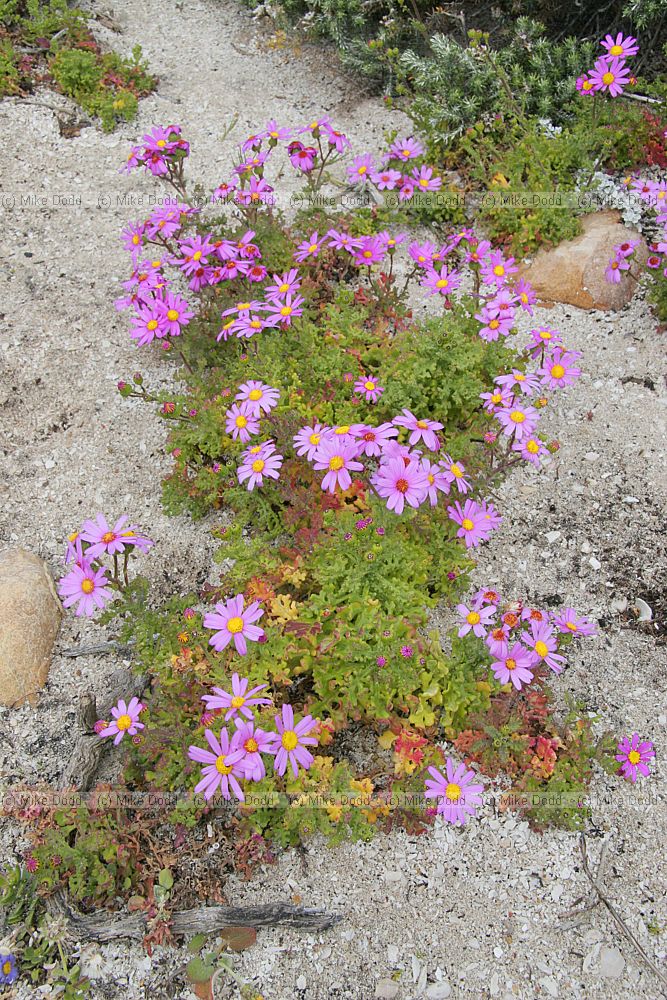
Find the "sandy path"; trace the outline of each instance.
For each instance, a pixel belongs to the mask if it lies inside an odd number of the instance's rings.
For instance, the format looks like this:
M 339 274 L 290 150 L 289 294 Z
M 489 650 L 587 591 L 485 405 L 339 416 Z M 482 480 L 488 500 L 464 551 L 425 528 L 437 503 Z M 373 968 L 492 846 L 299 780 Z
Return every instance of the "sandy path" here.
M 112 307 L 127 264 L 116 237 L 129 212 L 115 195 L 155 191 L 154 184 L 117 174 L 129 142 L 151 124 L 180 120 L 193 144 L 191 173 L 210 185 L 226 173 L 219 135 L 236 113 L 238 138 L 272 115 L 290 124 L 327 111 L 351 136 L 357 149 L 376 146 L 385 127 L 399 127 L 399 119 L 374 100 L 363 99 L 316 53 L 271 52 L 258 46 L 251 24 L 230 2 L 172 4 L 119 0 L 114 7 L 125 32 L 109 41 L 128 50 L 138 41 L 161 80 L 158 94 L 141 103 L 139 122 L 108 136 L 87 128 L 74 140 L 62 139 L 51 111 L 35 104 L 5 101 L 0 106 L 5 142 L 0 150 L 1 190 L 18 198 L 14 209 L 2 211 L 2 329 L 0 333 L 0 539 L 39 551 L 58 570 L 62 536 L 90 512 L 128 512 L 149 528 L 158 545 L 145 564 L 158 594 L 199 585 L 210 571 L 208 525 L 164 517 L 159 504 L 159 481 L 165 469 L 163 427 L 148 410 L 120 402 L 113 383 L 138 364 L 154 382 L 170 383 L 171 366 L 149 354 L 135 360 L 125 321 Z M 481 557 L 476 579 L 535 602 L 554 594 L 604 622 L 603 637 L 584 646 L 559 684 L 602 715 L 600 727 L 644 733 L 655 741 L 659 762 L 654 776 L 637 791 L 599 776 L 596 825 L 614 836 L 607 878 L 608 892 L 649 952 L 664 963 L 666 936 L 649 936 L 647 924 L 667 927 L 665 858 L 659 846 L 667 831 L 667 798 L 663 760 L 667 746 L 666 667 L 664 651 L 650 635 L 622 627 L 611 601 L 665 592 L 665 550 L 660 534 L 665 495 L 665 395 L 661 341 L 641 300 L 615 318 L 560 308 L 539 316 L 562 330 L 567 344 L 583 351 L 585 375 L 549 415 L 551 433 L 563 442 L 558 461 L 537 476 L 526 469 L 509 478 L 499 497 L 506 524 Z M 394 995 L 379 982 L 400 970 L 398 997 L 471 997 L 658 998 L 661 990 L 600 911 L 572 932 L 559 930 L 558 915 L 586 890 L 574 836 L 557 833 L 540 836 L 490 808 L 464 831 L 441 830 L 420 840 L 399 834 L 331 851 L 313 844 L 303 861 L 290 853 L 250 884 L 231 883 L 234 900 L 284 897 L 285 890 L 344 914 L 344 923 L 321 939 L 282 931 L 261 931 L 257 946 L 240 956 L 238 970 L 270 1000 L 323 1000 Z M 31 780 L 56 777 L 70 748 L 77 691 L 93 682 L 101 688 L 116 665 L 108 658 L 57 659 L 38 706 L 0 714 L 8 745 L 1 748 L 4 773 Z M 94 997 L 192 997 L 177 973 L 183 956 L 158 951 L 151 961 L 136 948 L 87 949 L 87 970 L 99 976 Z M 66 619 L 60 646 L 95 636 L 96 627 Z M 616 946 L 625 961 L 619 979 L 601 976 L 600 958 L 610 972 Z M 21 849 L 7 828 L 3 834 L 6 857 Z M 46 196 L 48 205 L 21 204 L 20 194 Z M 54 204 L 53 195 L 81 197 L 80 205 Z M 197 33 L 193 53 L 182 42 Z

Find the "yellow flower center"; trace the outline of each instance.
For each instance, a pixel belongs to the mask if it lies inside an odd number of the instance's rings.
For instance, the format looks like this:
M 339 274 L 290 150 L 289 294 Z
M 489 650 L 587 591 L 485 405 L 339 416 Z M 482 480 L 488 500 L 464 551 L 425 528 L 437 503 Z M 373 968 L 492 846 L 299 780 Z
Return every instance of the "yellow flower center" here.
M 333 471 L 338 471 L 343 468 L 344 464 L 344 460 L 342 456 L 335 455 L 330 459 L 329 464 L 329 469 Z
M 407 148 L 404 148 L 402 152 L 405 157 L 410 157 L 411 155 L 411 150 Z
M 127 714 L 122 714 L 116 721 L 117 729 L 120 731 L 125 731 L 131 727 L 132 723 L 132 718 Z
M 318 445 L 320 441 L 321 438 L 319 434 L 315 433 L 314 433 L 309 436 L 309 442 L 314 445 Z
M 156 260 L 152 261 L 151 266 L 155 269 L 159 269 L 162 265 L 162 264 L 161 260 Z
M 405 494 L 409 488 L 409 484 L 407 480 L 403 478 L 399 478 L 396 482 L 396 488 L 400 493 Z
M 252 464 L 252 468 L 253 472 L 257 473 L 261 473 L 265 466 L 265 462 L 261 459 L 256 459 Z
M 249 325 L 254 329 L 260 329 L 261 327 L 261 322 L 258 320 L 252 320 Z
M 500 322 L 496 319 L 492 319 L 488 324 L 490 329 L 496 329 L 500 326 Z
M 469 531 L 473 530 L 474 526 L 474 522 L 468 518 L 464 518 L 462 522 L 462 526 L 464 530 Z
M 294 750 L 298 744 L 298 737 L 295 731 L 287 730 L 282 734 L 281 741 L 282 747 L 288 751 L 288 752 Z
M 5 961 L 2 966 L 2 971 L 5 976 L 8 976 L 12 971 L 12 965 L 10 961 Z
M 148 321 L 146 325 L 148 330 L 154 331 L 158 326 L 158 322 L 156 320 L 152 319 Z
M 592 81 L 589 80 L 585 80 L 582 85 L 582 89 L 587 92 L 593 89 L 593 85 Z
M 192 256 L 193 261 L 198 261 L 200 260 L 202 256 L 202 252 L 200 251 L 196 251 Z
M 506 667 L 509 671 L 513 671 L 517 665 L 515 659 L 511 658 L 507 658 L 505 662 Z
M 284 283 L 279 286 L 279 290 L 282 294 L 287 293 L 290 289 L 290 285 L 286 283 Z
M 577 625 L 574 623 L 570 622 L 566 622 L 566 627 L 572 632 L 576 632 L 577 630 Z
M 94 591 L 95 587 L 94 581 L 89 578 L 85 578 L 81 584 L 81 589 L 84 594 L 90 594 Z
M 244 749 L 249 753 L 256 753 L 260 747 L 257 742 L 252 736 L 245 741 L 244 745 Z
M 417 421 L 417 427 L 421 429 L 427 429 L 428 425 L 427 421 L 422 420 L 418 420 L 420 421 Z
M 262 390 L 258 389 L 252 389 L 249 394 L 249 400 L 256 401 L 262 398 L 263 394 Z
M 316 252 L 319 246 L 315 243 L 309 246 L 308 249 L 309 252 L 312 253 Z
M 469 624 L 474 625 L 479 623 L 481 619 L 480 614 L 476 611 L 472 611 L 467 614 L 466 620 Z
M 554 364 L 551 369 L 551 374 L 553 378 L 557 379 L 561 379 L 565 374 L 565 368 L 560 364 Z
M 76 531 L 68 535 L 68 541 L 74 543 L 79 536 L 79 533 L 80 532 Z
M 446 788 L 445 795 L 447 799 L 451 802 L 457 802 L 461 796 L 462 790 L 458 784 L 454 783 L 448 783 Z
M 505 270 L 504 265 L 498 264 L 494 266 L 493 271 L 494 275 L 501 276 L 505 274 Z
M 450 472 L 457 478 L 462 478 L 463 474 L 459 466 L 455 464 L 450 466 Z
M 602 83 L 608 86 L 614 82 L 615 78 L 614 74 L 610 70 L 602 75 Z
M 233 767 L 225 763 L 226 759 L 226 755 L 221 755 L 217 757 L 215 765 L 217 771 L 222 775 L 227 775 L 232 772 Z
M 179 319 L 179 312 L 174 309 L 169 309 L 167 313 L 167 317 L 170 322 L 173 322 Z
M 132 242 L 134 246 L 139 245 L 141 239 L 139 235 L 135 233 L 132 237 Z
M 524 413 L 518 410 L 515 410 L 510 413 L 510 419 L 515 423 L 519 424 L 524 422 L 526 418 Z
M 420 178 L 419 181 L 419 185 L 423 187 L 427 187 L 428 185 L 428 179 L 424 178 Z
M 535 644 L 534 648 L 537 654 L 543 659 L 548 653 L 548 648 L 545 642 L 538 640 Z
M 440 289 L 442 288 L 446 288 L 449 284 L 449 280 L 445 278 L 440 278 L 436 283 L 436 287 Z
M 359 176 L 360 175 L 364 175 L 367 171 L 367 167 L 362 165 L 358 169 Z
M 434 476 L 430 473 L 429 473 L 427 478 L 430 485 L 433 485 L 434 481 Z
M 340 435 L 345 435 L 349 433 L 350 429 L 350 425 L 341 425 L 335 429 L 335 434 Z
M 285 316 L 289 316 L 292 312 L 292 308 L 289 306 L 285 305 L 280 311 L 281 315 Z
M 641 756 L 639 752 L 633 749 L 628 755 L 628 759 L 629 763 L 633 765 L 637 765 L 641 760 Z
M 245 703 L 245 698 L 241 696 L 234 696 L 231 700 L 231 707 L 234 709 L 238 709 L 242 707 Z
M 364 250 L 362 256 L 367 259 L 372 257 L 373 254 L 371 250 L 366 250 L 365 252 Z
M 244 626 L 244 622 L 241 616 L 235 616 L 230 618 L 227 624 L 227 629 L 230 633 L 235 634 L 242 632 Z
M 370 392 L 371 391 L 375 390 L 376 387 L 374 383 L 370 381 L 366 381 L 364 384 L 364 389 Z
M 247 419 L 244 415 L 240 414 L 235 418 L 235 423 L 237 427 L 242 428 L 246 427 L 247 423 L 248 423 Z
M 620 45 L 613 45 L 609 50 L 609 54 L 613 56 L 619 56 L 623 55 L 623 47 Z
M 534 439 L 530 439 L 526 444 L 526 449 L 529 453 L 533 454 L 537 454 L 539 451 L 539 443 Z
M 103 535 L 101 540 L 107 545 L 115 540 L 116 536 L 112 531 L 108 531 Z

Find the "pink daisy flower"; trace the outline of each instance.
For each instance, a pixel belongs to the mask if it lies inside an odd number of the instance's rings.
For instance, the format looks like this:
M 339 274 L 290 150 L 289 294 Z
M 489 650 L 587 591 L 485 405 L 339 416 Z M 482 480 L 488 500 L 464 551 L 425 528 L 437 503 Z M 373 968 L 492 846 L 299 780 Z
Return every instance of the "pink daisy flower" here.
M 212 711 L 220 709 L 226 710 L 225 721 L 229 721 L 239 713 L 249 720 L 253 718 L 252 706 L 271 704 L 271 698 L 256 697 L 257 693 L 265 689 L 268 685 L 262 684 L 248 690 L 249 679 L 240 677 L 235 671 L 231 680 L 232 692 L 228 692 L 218 687 L 212 687 L 214 694 L 202 696 L 202 701 L 207 705 L 207 711 Z
M 266 774 L 264 763 L 261 754 L 265 753 L 270 754 L 272 750 L 274 734 L 267 732 L 256 726 L 253 721 L 246 721 L 238 718 L 234 720 L 237 728 L 236 736 L 239 748 L 243 750 L 243 756 L 239 762 L 239 767 L 243 770 L 245 777 L 253 781 L 260 781 Z
M 76 564 L 70 572 L 58 582 L 58 592 L 63 601 L 63 607 L 68 608 L 77 603 L 76 616 L 92 617 L 97 609 L 101 609 L 114 598 L 114 594 L 108 587 L 109 582 L 104 568 L 94 570 L 88 561 L 82 560 L 80 564 Z
M 492 315 L 487 306 L 484 306 L 479 314 L 475 314 L 475 317 L 482 325 L 479 331 L 480 338 L 488 342 L 498 340 L 500 335 L 507 336 L 511 331 L 514 318 L 509 316 L 502 318 L 496 315 Z
M 543 366 L 539 369 L 537 374 L 542 376 L 543 384 L 550 389 L 562 388 L 573 384 L 581 374 L 581 370 L 572 363 L 581 357 L 581 352 L 565 351 L 557 347 L 544 361 Z
M 536 374 L 530 373 L 525 373 L 518 369 L 513 369 L 510 373 L 497 377 L 495 380 L 496 385 L 501 386 L 510 391 L 517 388 L 525 395 L 532 395 L 541 388 L 540 380 Z
M 103 738 L 114 736 L 114 746 L 118 745 L 126 734 L 133 736 L 145 726 L 139 720 L 140 713 L 144 710 L 144 705 L 134 696 L 128 704 L 122 699 L 110 710 L 113 720 L 109 725 L 99 730 L 99 736 Z
M 460 526 L 456 536 L 464 539 L 466 548 L 475 547 L 487 538 L 490 530 L 489 526 L 485 520 L 483 510 L 478 503 L 472 500 L 466 500 L 463 509 L 459 501 L 447 508 L 450 519 Z
M 381 262 L 385 255 L 387 248 L 386 243 L 376 235 L 372 237 L 364 237 L 359 240 L 360 245 L 354 253 L 354 262 L 360 266 L 370 266 Z
M 168 290 L 163 298 L 157 298 L 155 304 L 158 312 L 161 316 L 166 329 L 166 333 L 170 336 L 177 336 L 181 334 L 183 326 L 186 326 L 195 315 L 184 298 Z
M 393 423 L 397 426 L 405 427 L 411 431 L 409 439 L 410 446 L 422 440 L 427 448 L 432 451 L 437 451 L 441 445 L 435 432 L 443 428 L 442 424 L 436 421 L 419 419 L 408 409 L 403 407 L 403 415 L 398 416 L 393 419 Z
M 576 80 L 575 86 L 578 92 L 583 95 L 590 95 L 595 92 L 595 88 L 593 82 L 589 77 L 588 74 L 581 74 Z
M 533 662 L 533 654 L 520 643 L 516 642 L 508 651 L 507 655 L 491 664 L 491 668 L 496 678 L 502 685 L 511 682 L 515 689 L 519 690 L 533 680 L 533 673 L 531 669 Z
M 295 294 L 301 286 L 301 280 L 297 269 L 293 268 L 281 275 L 273 274 L 273 284 L 265 286 L 264 293 L 268 299 L 278 299 L 289 294 Z
M 225 416 L 226 422 L 225 428 L 227 433 L 231 435 L 234 440 L 237 439 L 244 443 L 250 440 L 250 437 L 259 431 L 259 421 L 254 412 L 254 409 L 250 403 L 246 401 L 239 404 L 234 403 L 226 412 Z
M 408 246 L 408 253 L 414 262 L 422 268 L 428 270 L 434 269 L 434 261 L 437 248 L 434 244 L 428 241 L 421 243 L 415 241 Z
M 294 259 L 299 262 L 303 262 L 307 260 L 317 258 L 324 239 L 320 239 L 317 232 L 313 232 L 309 238 L 298 244 L 294 255 Z
M 371 154 L 364 154 L 354 158 L 352 162 L 347 169 L 348 179 L 353 184 L 364 184 L 375 171 L 374 161 Z
M 307 461 L 312 461 L 319 446 L 323 438 L 330 432 L 330 428 L 317 423 L 313 426 L 302 427 L 294 437 L 293 442 L 297 456 L 306 456 Z
M 326 232 L 326 237 L 329 241 L 329 246 L 334 249 L 340 250 L 344 250 L 351 253 L 359 249 L 361 245 L 361 239 L 353 238 L 348 232 L 341 232 L 335 229 L 331 229 Z
M 487 283 L 495 283 L 498 287 L 504 285 L 509 276 L 516 273 L 518 269 L 514 264 L 514 258 L 505 258 L 501 251 L 494 251 L 489 254 L 487 259 L 483 264 L 481 268 L 481 272 L 484 279 Z
M 449 271 L 447 267 L 443 265 L 439 271 L 434 269 L 428 271 L 420 283 L 422 287 L 429 289 L 431 294 L 435 295 L 439 294 L 444 296 L 448 295 L 460 286 L 461 279 L 459 273 L 455 271 Z
M 415 159 L 424 154 L 424 146 L 418 141 L 411 137 L 397 138 L 389 148 L 388 152 L 390 158 L 397 159 L 406 162 L 412 159 Z
M 545 349 L 557 346 L 563 346 L 562 337 L 559 331 L 544 327 L 530 331 L 530 340 L 527 346 L 528 353 L 533 358 L 539 358 Z
M 236 400 L 248 402 L 252 408 L 254 417 L 260 417 L 262 412 L 269 413 L 277 404 L 280 394 L 278 390 L 258 380 L 250 380 L 240 386 L 235 398 Z
M 261 453 L 255 456 L 248 456 L 237 469 L 237 476 L 240 483 L 247 481 L 247 490 L 252 491 L 255 486 L 261 487 L 265 477 L 278 480 L 284 457 L 277 452 L 272 454 Z
M 426 498 L 429 486 L 428 475 L 417 461 L 410 461 L 406 464 L 401 458 L 390 460 L 381 464 L 371 481 L 378 495 L 387 501 L 387 508 L 399 515 L 403 512 L 405 503 L 414 508 L 418 507 Z
M 450 493 L 450 485 L 445 472 L 439 463 L 434 463 L 425 457 L 420 463 L 428 481 L 427 495 L 431 506 L 436 506 L 438 501 L 438 491 L 446 495 Z
M 536 467 L 540 467 L 542 458 L 549 453 L 547 448 L 538 436 L 530 436 L 520 441 L 515 441 L 512 446 L 513 450 L 519 452 L 524 460 L 528 461 Z
M 623 257 L 617 255 L 609 260 L 608 266 L 605 271 L 605 279 L 610 283 L 619 284 L 622 276 L 622 272 L 630 270 L 630 261 Z
M 188 750 L 188 758 L 203 765 L 202 772 L 203 777 L 196 786 L 194 790 L 196 794 L 203 793 L 205 800 L 210 800 L 219 788 L 225 800 L 230 800 L 232 792 L 239 801 L 244 802 L 244 794 L 238 780 L 245 777 L 245 770 L 240 766 L 246 752 L 240 747 L 239 733 L 234 733 L 230 741 L 228 730 L 224 727 L 217 739 L 211 730 L 206 729 L 204 735 L 209 745 L 210 751 L 191 745 Z
M 567 607 L 555 617 L 553 622 L 560 632 L 567 634 L 586 636 L 595 636 L 597 633 L 597 626 L 587 616 L 578 616 L 574 608 Z
M 358 454 L 373 457 L 383 454 L 385 448 L 391 439 L 398 436 L 398 429 L 390 423 L 384 423 L 376 427 L 365 424 L 356 424 L 351 426 L 351 433 L 358 442 Z
M 280 714 L 274 717 L 277 730 L 277 734 L 272 734 L 272 746 L 269 752 L 275 755 L 274 770 L 281 776 L 285 774 L 289 762 L 295 779 L 298 775 L 299 764 L 308 771 L 314 759 L 311 753 L 307 750 L 305 746 L 316 746 L 318 741 L 315 737 L 307 735 L 318 723 L 308 714 L 295 725 L 293 707 L 288 704 L 284 704 Z
M 463 625 L 459 628 L 458 635 L 460 638 L 465 636 L 472 630 L 473 634 L 479 638 L 485 638 L 488 630 L 487 628 L 492 622 L 495 617 L 497 609 L 495 605 L 489 605 L 482 607 L 475 607 L 469 608 L 464 604 L 458 604 L 456 609 L 458 613 L 463 620 Z
M 400 172 L 393 169 L 386 168 L 373 173 L 370 177 L 371 182 L 376 186 L 378 190 L 394 190 L 400 182 L 402 176 Z
M 308 173 L 313 170 L 317 156 L 317 150 L 313 147 L 304 146 L 300 141 L 293 141 L 288 147 L 288 154 L 290 161 L 294 167 L 304 173 Z
M 630 72 L 624 60 L 615 57 L 611 58 L 602 57 L 595 61 L 594 68 L 590 72 L 590 78 L 595 91 L 607 91 L 611 97 L 619 96 L 630 81 Z
M 137 303 L 137 315 L 131 316 L 131 324 L 130 337 L 137 341 L 139 347 L 151 343 L 155 338 L 160 339 L 168 335 L 168 324 L 164 315 L 158 308 L 157 302 L 153 301 L 149 303 Z
M 532 307 L 537 303 L 537 297 L 535 291 L 528 281 L 522 278 L 514 284 L 513 289 L 514 293 L 521 308 L 531 316 L 533 315 L 533 311 Z
M 483 784 L 476 782 L 477 774 L 471 769 L 467 769 L 465 764 L 457 764 L 450 758 L 446 758 L 446 777 L 434 767 L 427 768 L 431 778 L 426 780 L 425 797 L 438 799 L 437 811 L 445 821 L 454 825 L 463 826 L 469 818 L 476 815 L 477 809 L 482 803 L 481 794 L 484 788 Z
M 618 754 L 614 757 L 621 765 L 620 770 L 624 777 L 635 783 L 639 773 L 647 778 L 650 774 L 648 762 L 656 757 L 652 741 L 640 741 L 639 734 L 635 732 L 630 736 L 626 736 L 617 745 Z
M 615 38 L 610 34 L 607 34 L 600 44 L 607 50 L 608 56 L 623 59 L 636 55 L 639 50 L 637 39 L 632 36 L 624 37 L 620 31 Z
M 557 653 L 558 643 L 552 627 L 546 622 L 531 622 L 531 633 L 523 632 L 521 636 L 522 641 L 534 652 L 534 663 L 545 662 L 555 674 L 560 674 L 566 664 L 565 657 Z
M 350 471 L 360 471 L 364 468 L 361 462 L 356 461 L 357 453 L 357 446 L 355 442 L 347 442 L 340 439 L 326 438 L 321 441 L 314 455 L 314 466 L 317 471 L 327 470 L 321 485 L 322 489 L 331 493 L 335 492 L 337 485 L 342 490 L 347 490 L 350 486 L 352 481 Z
M 434 174 L 433 169 L 427 165 L 420 168 L 414 168 L 411 173 L 411 177 L 415 188 L 421 191 L 436 191 L 440 189 L 442 185 L 442 178 Z
M 376 377 L 370 376 L 362 376 L 354 383 L 354 392 L 359 395 L 363 395 L 367 402 L 376 403 L 385 389 L 379 385 L 379 381 Z
M 127 525 L 127 516 L 120 517 L 111 529 L 103 513 L 98 513 L 94 520 L 89 519 L 84 522 L 81 531 L 81 540 L 91 544 L 86 553 L 89 559 L 95 558 L 105 553 L 111 555 L 123 553 L 125 548 L 133 546 L 145 552 L 154 544 L 149 538 L 138 534 L 136 525 Z
M 293 296 L 291 294 L 287 294 L 284 300 L 273 299 L 266 303 L 264 307 L 268 315 L 266 321 L 266 325 L 275 327 L 279 325 L 290 326 L 294 320 L 302 315 L 303 311 L 302 307 L 305 301 L 303 297 L 297 294 Z
M 447 482 L 451 484 L 455 483 L 459 494 L 466 494 L 472 487 L 470 482 L 465 475 L 465 466 L 460 462 L 454 462 L 450 455 L 445 455 L 441 462 L 441 466 Z
M 264 613 L 257 601 L 251 603 L 245 610 L 243 594 L 238 594 L 225 602 L 216 603 L 214 612 L 207 613 L 204 617 L 203 624 L 205 628 L 217 630 L 208 642 L 220 653 L 233 641 L 237 652 L 241 655 L 247 655 L 247 640 L 256 641 L 263 639 L 265 635 L 264 631 L 253 623 L 260 619 Z
M 515 401 L 510 407 L 498 410 L 495 415 L 502 427 L 504 434 L 509 437 L 514 434 L 515 440 L 520 441 L 527 437 L 532 435 L 539 419 L 539 412 L 533 407 L 524 405 L 520 402 Z

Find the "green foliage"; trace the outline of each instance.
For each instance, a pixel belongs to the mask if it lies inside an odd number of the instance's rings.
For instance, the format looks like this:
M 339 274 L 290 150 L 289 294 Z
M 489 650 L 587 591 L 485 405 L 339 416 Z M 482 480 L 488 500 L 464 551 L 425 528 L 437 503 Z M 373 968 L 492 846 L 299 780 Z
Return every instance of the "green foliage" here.
M 18 68 L 18 57 L 10 40 L 0 40 L 0 98 L 6 96 L 18 93 L 20 88 L 19 85 L 20 76 Z
M 155 87 L 155 81 L 149 76 L 146 64 L 141 57 L 141 48 L 136 46 L 131 58 L 123 58 L 114 53 L 100 55 L 96 53 L 75 48 L 60 50 L 50 64 L 51 73 L 58 84 L 67 95 L 74 98 L 89 114 L 99 118 L 105 131 L 111 131 L 119 122 L 132 120 L 136 115 L 138 104 L 137 96 L 150 92 Z

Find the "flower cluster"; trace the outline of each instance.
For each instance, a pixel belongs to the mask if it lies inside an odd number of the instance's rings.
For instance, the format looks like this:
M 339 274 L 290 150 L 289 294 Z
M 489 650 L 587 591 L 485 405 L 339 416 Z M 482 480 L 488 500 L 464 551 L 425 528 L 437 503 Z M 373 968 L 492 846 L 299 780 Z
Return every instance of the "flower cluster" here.
M 576 82 L 577 89 L 582 95 L 586 95 L 604 92 L 613 98 L 621 95 L 629 84 L 636 82 L 625 60 L 635 55 L 639 50 L 636 38 L 630 36 L 624 37 L 620 31 L 615 38 L 609 33 L 600 43 L 606 54 L 597 59 L 593 68 L 580 76 Z
M 605 272 L 605 277 L 608 282 L 614 284 L 620 283 L 623 271 L 629 271 L 632 262 L 631 259 L 634 254 L 636 248 L 640 242 L 639 240 L 630 240 L 621 244 L 615 245 L 613 249 L 613 254 L 609 261 L 608 265 Z
M 257 696 L 267 685 L 260 685 L 248 690 L 248 680 L 233 673 L 231 693 L 214 686 L 212 695 L 205 695 L 202 699 L 207 707 L 207 719 L 212 717 L 211 713 L 224 712 L 225 722 L 233 721 L 235 729 L 222 728 L 217 736 L 207 727 L 204 734 L 209 750 L 191 744 L 188 753 L 190 759 L 202 765 L 202 778 L 195 788 L 195 793 L 202 793 L 207 801 L 219 790 L 224 798 L 229 800 L 233 794 L 240 802 L 245 800 L 241 781 L 259 782 L 267 775 L 263 755 L 273 756 L 273 770 L 283 777 L 289 764 L 295 777 L 299 774 L 299 766 L 307 771 L 314 760 L 307 747 L 317 745 L 318 739 L 311 734 L 318 724 L 309 714 L 297 722 L 291 704 L 283 704 L 280 714 L 274 716 L 275 732 L 265 730 L 256 724 L 253 707 L 271 705 L 270 699 Z
M 169 125 L 165 127 L 155 127 L 148 133 L 143 136 L 142 143 L 133 147 L 128 157 L 124 170 L 128 173 L 135 169 L 143 167 L 145 171 L 159 177 L 164 177 L 168 175 L 172 166 L 189 155 L 189 143 L 181 137 L 181 127 L 177 125 Z
M 499 432 L 508 442 L 508 446 L 523 459 L 539 466 L 548 449 L 537 433 L 537 425 L 540 418 L 540 411 L 546 401 L 542 393 L 572 385 L 581 374 L 581 369 L 575 364 L 581 356 L 581 352 L 566 350 L 559 332 L 546 326 L 531 330 L 527 351 L 529 357 L 538 361 L 539 367 L 534 373 L 527 373 L 517 369 L 496 378 L 494 391 L 481 394 L 484 408 L 499 425 Z M 498 434 L 492 433 L 491 437 L 494 442 Z
M 81 528 L 68 536 L 65 558 L 65 565 L 73 564 L 72 569 L 59 581 L 58 590 L 66 609 L 77 604 L 76 615 L 91 617 L 113 600 L 113 589 L 122 590 L 128 583 L 127 574 L 129 558 L 135 550 L 145 552 L 154 544 L 136 525 L 128 524 L 128 517 L 122 516 L 111 527 L 103 514 L 99 512 L 94 519 L 85 520 Z M 113 569 L 103 565 L 101 561 L 103 557 L 112 557 Z M 122 556 L 123 561 L 122 580 L 118 558 Z
M 560 674 L 566 665 L 566 659 L 561 650 L 574 636 L 594 636 L 597 632 L 596 625 L 585 616 L 579 616 L 573 608 L 567 607 L 556 614 L 516 602 L 501 610 L 499 593 L 492 589 L 480 589 L 469 604 L 458 604 L 457 611 L 462 623 L 457 631 L 460 638 L 470 633 L 483 640 L 488 648 L 494 677 L 502 684 L 510 683 L 519 691 L 533 680 L 535 668 L 543 663 L 556 675 Z

